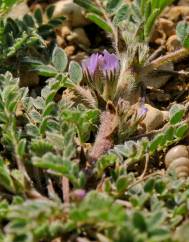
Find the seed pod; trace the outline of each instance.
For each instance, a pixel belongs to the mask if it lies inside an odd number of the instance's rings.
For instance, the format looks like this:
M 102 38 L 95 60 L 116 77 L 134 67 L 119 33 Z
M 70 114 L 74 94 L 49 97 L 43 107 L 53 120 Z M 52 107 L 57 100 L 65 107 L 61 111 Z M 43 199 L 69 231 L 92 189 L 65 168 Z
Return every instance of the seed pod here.
M 178 145 L 170 149 L 167 153 L 165 157 L 165 164 L 168 170 L 169 169 L 174 169 L 179 179 L 180 178 L 187 178 L 189 175 L 189 153 L 187 147 L 183 145 Z

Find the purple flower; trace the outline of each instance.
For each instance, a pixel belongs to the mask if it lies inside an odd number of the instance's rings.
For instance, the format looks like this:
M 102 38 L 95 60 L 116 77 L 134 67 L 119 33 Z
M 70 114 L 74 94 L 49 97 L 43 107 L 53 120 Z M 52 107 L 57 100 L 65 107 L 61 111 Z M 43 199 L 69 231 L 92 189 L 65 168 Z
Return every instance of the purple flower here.
M 106 77 L 107 73 L 109 77 L 111 73 L 113 73 L 118 70 L 119 66 L 119 61 L 116 55 L 114 54 L 110 54 L 106 49 L 105 51 L 104 49 L 103 54 L 98 54 L 100 53 L 93 54 L 88 58 L 82 62 L 82 65 L 84 72 L 89 74 L 92 79 L 97 71 L 98 72 L 101 71 Z
M 143 117 L 144 119 L 146 115 L 148 110 L 145 106 L 145 98 L 143 97 L 140 102 L 140 107 L 138 113 L 139 118 L 143 119 Z
M 84 70 L 84 71 L 89 73 L 91 77 L 93 77 L 100 63 L 102 62 L 103 56 L 97 53 L 98 54 L 93 54 L 87 59 L 82 62 L 82 66 Z
M 71 194 L 70 193 L 72 200 L 76 202 L 76 201 L 80 202 L 81 201 L 85 198 L 86 194 L 86 191 L 82 189 L 78 189 L 74 190 Z
M 116 86 L 119 69 L 119 61 L 116 55 L 110 53 L 106 50 L 104 50 L 102 54 L 97 53 L 92 55 L 88 58 L 82 62 L 83 71 L 87 81 L 88 81 L 89 85 L 102 95 L 105 100 L 112 99 L 115 93 Z
M 118 70 L 119 66 L 119 61 L 116 55 L 115 54 L 111 54 L 106 50 L 104 50 L 103 53 L 104 57 L 103 55 L 104 59 L 103 64 L 103 72 L 107 74 L 109 74 L 111 72 L 116 72 L 114 71 Z
M 143 118 L 144 114 L 145 116 L 148 110 L 145 106 L 142 106 L 139 111 L 139 116 L 142 116 Z

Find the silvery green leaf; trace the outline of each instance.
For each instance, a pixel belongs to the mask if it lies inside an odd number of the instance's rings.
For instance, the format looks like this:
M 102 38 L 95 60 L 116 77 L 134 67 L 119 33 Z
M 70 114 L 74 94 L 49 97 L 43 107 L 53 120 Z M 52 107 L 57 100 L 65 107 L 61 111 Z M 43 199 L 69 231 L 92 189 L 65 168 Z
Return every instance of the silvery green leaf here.
M 39 123 L 40 123 L 41 119 L 42 119 L 41 115 L 38 111 L 34 110 L 32 110 L 29 115 L 30 115 L 31 118 L 34 122 Z
M 46 105 L 45 109 L 44 109 L 42 114 L 43 116 L 44 117 L 51 114 L 55 107 L 55 103 L 54 102 L 50 102 Z
M 123 0 L 108 0 L 107 3 L 106 8 L 109 13 L 113 13 L 114 12 L 120 7 L 123 2 Z
M 62 150 L 63 150 L 64 146 L 64 137 L 62 135 L 55 133 L 47 132 L 46 137 L 47 135 L 47 139 L 50 144 L 55 146 L 57 148 L 55 149 Z
M 48 77 L 52 77 L 56 76 L 57 72 L 57 70 L 52 66 L 43 65 L 39 65 L 35 67 L 34 70 L 36 70 L 40 75 Z
M 83 72 L 81 67 L 77 62 L 73 61 L 71 61 L 69 65 L 69 76 L 71 80 L 72 81 L 76 84 L 79 84 L 83 77 Z
M 189 48 L 189 25 L 186 21 L 182 21 L 178 23 L 176 27 L 176 33 L 181 42 L 183 46 L 183 47 L 188 48 Z
M 27 134 L 33 137 L 39 136 L 39 130 L 35 125 L 31 124 L 27 124 L 26 127 Z
M 62 72 L 65 71 L 66 67 L 67 67 L 68 59 L 66 54 L 63 49 L 59 47 L 55 47 L 55 48 L 52 55 L 52 63 L 58 72 Z
M 49 94 L 51 91 L 51 90 L 49 86 L 45 86 L 42 90 L 41 93 L 41 95 L 45 100 L 46 98 Z
M 43 98 L 38 96 L 37 98 L 33 98 L 31 99 L 32 103 L 36 109 L 41 110 L 43 110 L 45 106 L 45 102 Z
M 114 16 L 113 23 L 117 25 L 119 25 L 119 23 L 125 20 L 128 20 L 130 16 L 130 14 L 131 14 L 129 10 L 130 10 L 130 9 L 129 5 L 125 4 L 116 12 L 116 15 Z

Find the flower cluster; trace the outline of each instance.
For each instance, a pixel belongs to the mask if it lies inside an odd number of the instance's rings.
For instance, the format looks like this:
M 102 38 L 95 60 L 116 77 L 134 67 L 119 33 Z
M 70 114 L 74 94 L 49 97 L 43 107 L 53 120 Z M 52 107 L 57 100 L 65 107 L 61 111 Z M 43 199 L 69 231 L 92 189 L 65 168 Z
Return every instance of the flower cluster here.
M 84 60 L 82 64 L 85 73 L 86 71 L 90 76 L 92 79 L 97 71 L 102 71 L 105 76 L 109 76 L 109 78 L 111 74 L 116 72 L 119 68 L 119 61 L 116 55 L 114 54 L 110 54 L 106 49 L 105 51 L 104 49 L 103 54 L 95 53 L 97 54 L 92 54 L 88 59 Z
M 82 65 L 84 73 L 88 81 L 95 83 L 95 87 L 101 92 L 101 87 L 103 84 L 103 92 L 104 90 L 106 92 L 105 97 L 107 94 L 107 89 L 109 89 L 108 86 L 113 90 L 114 89 L 113 87 L 117 82 L 116 78 L 118 77 L 119 69 L 120 63 L 119 65 L 119 60 L 115 54 L 110 53 L 106 50 L 104 50 L 102 54 L 97 53 L 92 55 L 87 59 L 82 62 Z

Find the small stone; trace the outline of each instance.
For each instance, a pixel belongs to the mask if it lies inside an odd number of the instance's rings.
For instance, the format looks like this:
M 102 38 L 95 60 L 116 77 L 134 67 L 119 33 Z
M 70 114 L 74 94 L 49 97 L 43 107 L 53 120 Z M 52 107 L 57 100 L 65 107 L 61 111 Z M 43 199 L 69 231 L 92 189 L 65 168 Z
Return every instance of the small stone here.
M 55 9 L 54 12 L 53 17 L 65 16 L 67 19 L 67 21 L 71 27 L 77 27 L 84 26 L 90 23 L 89 22 L 84 16 L 83 13 L 83 9 L 79 6 L 72 1 L 74 0 L 61 0 L 63 1 L 59 1 L 54 4 L 55 5 Z
M 165 31 L 166 36 L 168 37 L 174 34 L 175 34 L 175 25 L 171 20 L 163 18 L 160 18 L 158 22 L 158 29 L 161 29 L 164 33 Z
M 64 46 L 65 45 L 65 41 L 64 38 L 63 38 L 59 35 L 56 36 L 56 41 L 58 46 Z
M 166 47 L 169 52 L 172 52 L 181 48 L 182 47 L 181 43 L 177 37 L 176 35 L 173 35 L 169 37 L 166 43 Z
M 167 19 L 163 18 L 160 18 L 157 22 L 155 26 L 154 30 L 152 34 L 151 41 L 153 43 L 155 43 L 159 45 L 163 45 L 165 44 L 168 37 L 175 34 L 175 24 L 171 21 Z
M 189 154 L 187 148 L 185 145 L 177 145 L 175 146 L 168 151 L 165 157 L 165 161 L 166 167 L 169 167 L 171 162 L 174 160 L 175 160 L 181 157 L 186 157 L 187 159 Z
M 24 15 L 29 13 L 30 11 L 30 10 L 26 3 L 25 2 L 21 2 L 23 3 L 18 4 L 12 8 L 10 12 L 8 13 L 7 17 L 13 18 L 14 19 L 18 19 L 16 18 L 22 19 Z
M 183 19 L 189 15 L 189 6 L 175 6 L 170 8 L 169 8 L 165 14 L 165 17 L 172 21 L 177 22 L 181 19 L 183 18 Z
M 89 39 L 86 34 L 83 28 L 77 28 L 73 30 L 72 34 L 67 37 L 67 40 L 76 44 L 79 44 L 77 43 L 84 45 L 86 47 L 90 47 L 91 44 Z
M 165 85 L 167 83 L 171 76 L 170 74 L 164 75 L 159 75 L 155 74 L 157 75 L 149 75 L 145 82 L 147 86 L 154 87 L 152 88 L 158 89 Z M 174 70 L 174 66 L 171 62 L 161 66 L 162 67 L 157 70 L 167 70 L 171 71 Z
M 62 242 L 62 239 L 61 238 L 57 238 L 51 241 L 52 242 Z
M 160 111 L 162 112 L 164 121 L 168 121 L 169 119 L 169 112 L 167 111 Z
M 68 56 L 72 56 L 75 52 L 75 46 L 73 45 L 69 45 L 71 46 L 68 46 L 64 49 L 66 53 Z
M 63 38 L 64 38 L 71 34 L 72 31 L 71 30 L 69 26 L 67 25 L 65 25 L 61 27 L 60 31 Z
M 178 5 L 183 6 L 189 6 L 189 0 L 180 0 L 178 3 Z
M 145 118 L 143 121 L 144 125 L 145 124 L 147 132 L 148 131 L 154 130 L 156 129 L 163 125 L 163 124 L 165 120 L 164 114 L 160 110 L 155 108 L 148 104 L 145 104 L 145 106 L 148 110 Z

